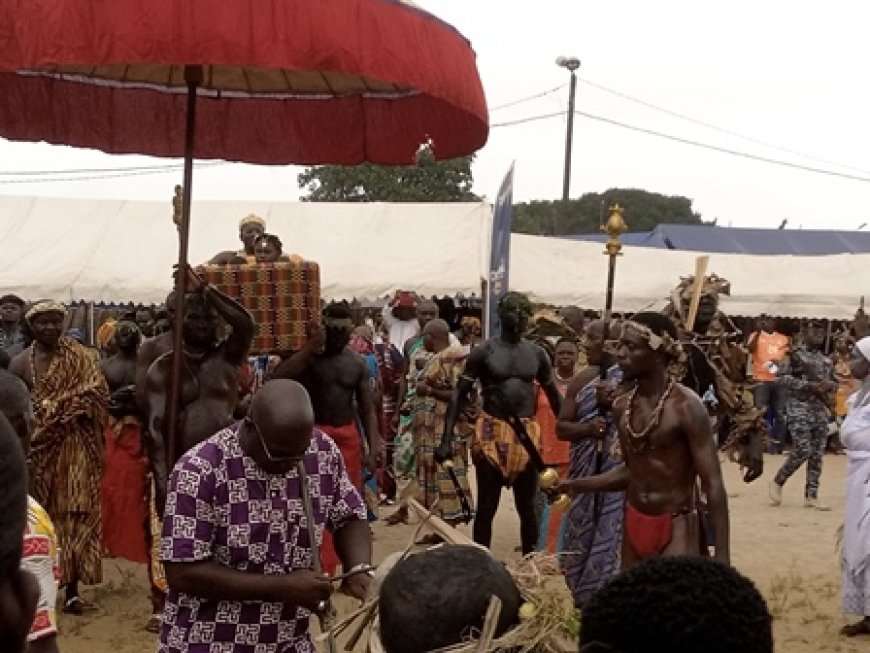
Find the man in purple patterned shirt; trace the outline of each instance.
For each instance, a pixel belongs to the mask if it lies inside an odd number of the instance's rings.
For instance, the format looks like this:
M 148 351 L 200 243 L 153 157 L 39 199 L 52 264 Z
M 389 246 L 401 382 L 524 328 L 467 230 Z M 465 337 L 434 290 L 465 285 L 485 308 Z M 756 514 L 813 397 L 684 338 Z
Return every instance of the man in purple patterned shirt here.
M 313 411 L 307 392 L 295 381 L 277 380 L 265 384 L 255 397 L 245 421 L 222 430 L 182 456 L 171 474 L 160 550 L 170 588 L 163 617 L 158 653 L 312 653 L 316 650 L 308 633 L 309 617 L 332 593 L 331 581 L 310 571 L 325 529 L 332 531 L 343 569 L 350 573 L 341 589 L 362 601 L 368 589 L 372 542 L 363 501 L 347 477 L 342 457 L 334 442 L 315 428 Z M 304 514 L 297 464 L 303 459 L 312 498 L 317 541 L 312 544 Z

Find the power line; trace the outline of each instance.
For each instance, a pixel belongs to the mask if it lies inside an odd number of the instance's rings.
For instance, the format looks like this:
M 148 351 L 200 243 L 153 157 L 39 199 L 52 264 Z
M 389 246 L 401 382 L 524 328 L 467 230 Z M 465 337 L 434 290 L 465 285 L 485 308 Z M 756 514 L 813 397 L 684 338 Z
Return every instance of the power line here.
M 52 170 L 20 170 L 0 171 L 0 176 L 29 176 L 52 175 L 81 174 L 87 174 L 137 171 L 162 169 L 173 169 L 181 166 L 183 164 L 164 164 L 166 165 L 124 167 L 118 168 L 83 168 Z
M 681 119 L 694 124 L 760 145 L 804 158 L 835 166 L 841 168 L 855 171 L 870 175 L 870 171 L 860 168 L 843 164 L 788 148 L 703 121 L 692 117 L 651 103 L 578 76 L 578 81 L 594 88 L 667 115 Z
M 136 176 L 141 176 L 172 173 L 178 172 L 177 168 L 175 169 L 167 169 L 157 170 L 151 169 L 136 171 L 127 170 L 122 172 L 102 174 L 55 177 L 20 178 L 8 179 L 0 179 L 0 184 L 31 184 L 52 183 L 73 182 L 103 180 L 108 179 L 126 178 Z M 224 163 L 207 165 L 204 167 L 215 167 Z
M 655 136 L 684 144 L 754 160 L 819 174 L 870 183 L 870 177 L 867 177 L 823 169 L 771 158 L 700 142 L 667 134 L 653 130 L 632 125 L 604 117 L 575 110 L 576 115 L 642 133 Z
M 565 115 L 566 111 L 558 111 L 560 112 L 555 112 L 528 117 L 524 118 L 496 123 L 491 124 L 489 128 L 494 128 L 512 126 L 551 118 Z
M 772 158 L 701 142 L 618 121 L 613 119 L 581 111 L 575 111 L 575 115 L 601 122 L 633 131 L 700 148 L 789 168 L 852 180 L 870 183 L 870 177 L 856 175 L 809 166 Z M 505 122 L 492 124 L 490 128 L 506 127 L 563 116 L 564 112 L 553 112 Z
M 544 91 L 525 97 L 491 108 L 490 107 L 490 112 L 496 111 L 530 101 L 551 94 L 564 88 L 568 85 L 562 84 L 551 89 Z

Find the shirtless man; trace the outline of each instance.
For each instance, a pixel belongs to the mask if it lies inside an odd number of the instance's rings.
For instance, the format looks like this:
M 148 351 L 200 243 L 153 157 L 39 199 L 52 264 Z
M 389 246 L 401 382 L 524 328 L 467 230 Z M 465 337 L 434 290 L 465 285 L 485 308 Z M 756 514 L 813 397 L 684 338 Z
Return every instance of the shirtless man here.
M 152 462 L 156 454 L 152 451 L 155 440 L 149 436 L 148 425 L 150 421 L 148 412 L 149 406 L 147 389 L 148 371 L 154 361 L 172 351 L 175 325 L 175 291 L 167 296 L 164 307 L 168 329 L 146 340 L 140 345 L 137 356 L 134 377 L 134 390 L 135 400 L 143 417 L 142 434 L 147 455 Z M 144 629 L 150 632 L 159 632 L 166 593 L 168 588 L 163 567 L 159 560 L 159 543 L 161 535 L 162 521 L 157 508 L 156 497 L 157 493 L 152 469 L 152 477 L 148 487 L 149 527 L 146 531 L 151 562 L 148 568 L 150 585 L 150 597 L 152 605 L 152 612 Z M 155 320 L 155 331 L 160 323 Z
M 105 468 L 101 481 L 102 507 L 102 548 L 110 557 L 123 558 L 136 562 L 148 561 L 148 535 L 145 530 L 148 519 L 148 496 L 149 492 L 148 467 L 144 452 L 142 412 L 135 401 L 134 382 L 137 360 L 137 350 L 142 336 L 135 322 L 124 320 L 115 325 L 113 338 L 116 353 L 101 363 L 100 368 L 107 381 L 110 395 L 108 421 L 105 426 Z M 150 599 L 154 604 L 155 596 L 152 588 Z
M 137 353 L 142 334 L 134 323 L 127 321 L 121 321 L 116 328 L 114 337 L 116 346 L 116 354 L 101 362 L 100 367 L 107 381 L 111 398 L 109 406 L 110 413 L 117 416 L 131 415 L 138 413 L 133 391 L 137 365 Z
M 156 359 L 172 350 L 173 342 L 173 331 L 175 319 L 175 291 L 168 293 L 165 303 L 165 307 L 169 329 L 142 342 L 138 350 L 134 378 L 136 404 L 144 411 L 147 407 L 147 397 L 146 388 L 147 374 L 151 365 Z
M 368 370 L 364 359 L 347 347 L 353 327 L 350 310 L 346 303 L 331 303 L 323 311 L 323 326 L 314 328 L 306 346 L 280 364 L 273 374 L 273 378 L 289 378 L 299 381 L 309 393 L 314 409 L 316 425 L 334 440 L 343 454 L 349 477 L 358 490 L 362 491 L 362 474 L 361 437 L 358 424 L 364 429 L 372 457 L 383 457 L 383 449 L 368 380 Z
M 602 474 L 562 483 L 556 490 L 570 493 L 626 491 L 626 502 L 622 551 L 622 568 L 628 568 L 645 559 L 662 555 L 703 554 L 709 541 L 701 531 L 699 511 L 698 480 L 708 504 L 715 536 L 715 558 L 727 563 L 730 559 L 727 498 L 707 410 L 694 392 L 675 382 L 668 368 L 676 362 L 681 352 L 676 327 L 668 317 L 658 313 L 640 313 L 625 324 L 619 343 L 618 361 L 626 381 L 634 384 L 631 390 L 615 400 L 613 407 L 624 464 Z
M 190 292 L 185 301 L 185 312 L 181 326 L 183 333 L 183 358 L 180 401 L 176 434 L 176 453 L 180 455 L 230 423 L 238 400 L 238 378 L 240 366 L 246 361 L 255 328 L 252 316 L 243 306 L 203 280 L 188 267 L 186 287 Z M 169 351 L 157 358 L 148 370 L 145 387 L 152 472 L 155 476 L 158 509 L 161 514 L 165 496 L 167 475 L 173 462 L 166 460 L 166 423 L 173 352 Z M 233 331 L 220 343 L 217 338 L 218 317 L 224 318 Z
M 341 452 L 349 479 L 358 491 L 363 492 L 363 466 L 361 425 L 369 445 L 369 460 L 367 466 L 372 473 L 383 464 L 384 446 L 378 429 L 377 416 L 372 399 L 367 366 L 363 358 L 347 347 L 354 326 L 347 302 L 337 303 L 332 302 L 323 310 L 323 328 L 317 325 L 304 348 L 281 363 L 273 374 L 273 378 L 288 378 L 300 382 L 309 393 L 314 410 L 316 427 L 333 439 Z M 325 532 L 322 549 L 324 572 L 333 573 L 340 561 L 334 549 L 331 536 Z
M 451 457 L 454 430 L 460 411 L 476 380 L 482 382 L 483 410 L 477 422 L 472 454 L 476 470 L 478 493 L 477 515 L 473 527 L 474 541 L 489 548 L 493 523 L 503 486 L 513 487 L 515 502 L 520 519 L 522 551 L 524 555 L 534 551 L 538 537 L 538 525 L 534 506 L 538 473 L 507 420 L 513 416 L 521 419 L 535 447 L 540 447 L 540 428 L 535 420 L 536 406 L 535 379 L 540 384 L 554 413 L 560 414 L 561 396 L 555 384 L 549 357 L 541 347 L 522 339 L 532 313 L 531 304 L 526 296 L 510 291 L 499 302 L 498 308 L 502 331 L 501 336 L 492 338 L 472 350 L 448 407 L 441 444 L 435 451 L 435 459 L 440 463 Z

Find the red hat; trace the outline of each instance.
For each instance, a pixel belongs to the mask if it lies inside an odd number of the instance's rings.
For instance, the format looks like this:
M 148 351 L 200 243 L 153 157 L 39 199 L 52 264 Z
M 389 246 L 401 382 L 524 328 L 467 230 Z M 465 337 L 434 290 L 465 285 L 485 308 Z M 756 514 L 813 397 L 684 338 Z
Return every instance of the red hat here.
M 400 291 L 398 295 L 395 305 L 399 307 L 415 307 L 417 304 L 416 299 L 413 293 L 405 291 Z

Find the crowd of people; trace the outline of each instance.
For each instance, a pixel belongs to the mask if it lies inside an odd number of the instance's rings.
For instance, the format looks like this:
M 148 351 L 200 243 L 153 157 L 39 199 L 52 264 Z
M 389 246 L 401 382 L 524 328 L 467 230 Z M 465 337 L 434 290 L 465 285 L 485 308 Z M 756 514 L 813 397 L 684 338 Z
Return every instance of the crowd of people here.
M 848 636 L 870 634 L 867 462 L 870 449 L 870 332 L 864 319 L 832 338 L 813 320 L 789 338 L 765 315 L 744 335 L 718 308 L 728 283 L 715 277 L 682 282 L 664 313 L 644 312 L 608 321 L 574 306 L 536 313 L 527 296 L 510 291 L 498 301 L 501 332 L 485 340 L 480 318 L 408 291 L 397 291 L 377 313 L 360 316 L 345 302 L 330 302 L 309 326 L 306 344 L 294 353 L 251 352 L 256 324 L 241 302 L 186 268 L 184 314 L 176 316 L 169 296 L 163 316 L 144 310 L 101 324 L 95 349 L 65 331 L 66 307 L 55 301 L 0 297 L 0 398 L 0 436 L 6 438 L 0 475 L 4 541 L 2 591 L 10 584 L 21 612 L 0 614 L 0 642 L 28 637 L 32 651 L 56 651 L 55 593 L 63 588 L 62 609 L 75 616 L 89 609 L 79 587 L 101 583 L 103 556 L 123 557 L 149 566 L 151 611 L 142 625 L 160 635 L 160 650 L 312 651 L 308 617 L 328 618 L 334 583 L 361 601 L 369 590 L 373 566 L 370 522 L 383 510 L 390 526 L 409 522 L 408 496 L 451 525 L 472 522 L 473 541 L 488 549 L 503 487 L 512 489 L 520 525 L 519 551 L 556 553 L 575 606 L 584 612 L 581 650 L 634 651 L 626 634 L 613 633 L 592 615 L 625 614 L 606 603 L 620 588 L 677 572 L 654 561 L 666 555 L 716 558 L 707 574 L 750 595 L 745 579 L 729 577 L 730 549 L 728 507 L 718 451 L 725 450 L 744 468 L 746 483 L 761 477 L 764 451 L 788 447 L 787 458 L 768 484 L 772 505 L 782 503 L 782 486 L 806 462 L 805 507 L 825 511 L 819 492 L 823 453 L 828 445 L 849 455 L 843 577 L 844 611 L 862 618 L 842 630 Z M 296 263 L 256 215 L 240 222 L 241 250 L 219 253 L 209 265 Z M 178 328 L 183 343 L 178 411 L 167 411 L 172 395 L 173 335 Z M 753 619 L 766 620 L 767 639 L 740 650 L 770 650 L 769 618 L 761 598 Z M 430 534 L 421 544 L 437 544 L 442 537 Z M 270 354 L 260 377 L 253 373 Z M 477 496 L 468 482 L 473 468 Z

